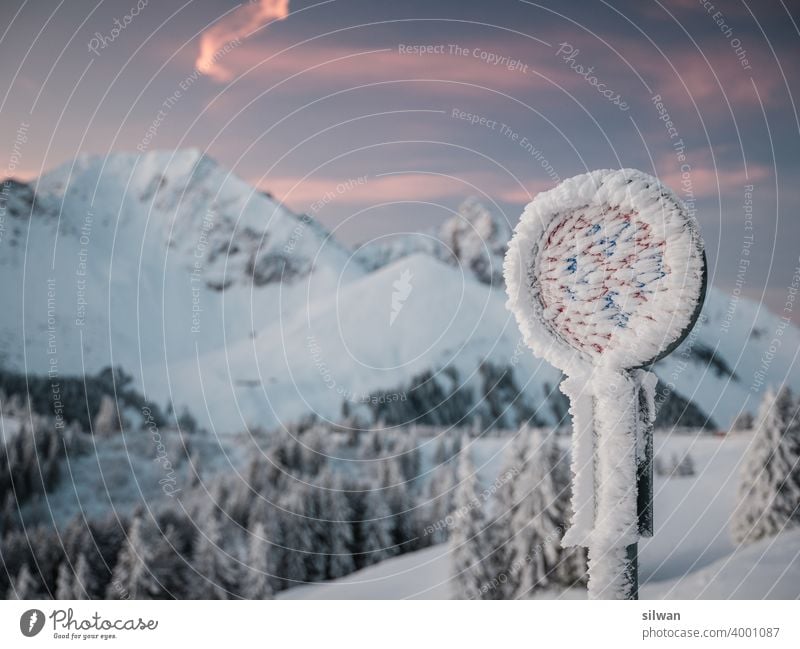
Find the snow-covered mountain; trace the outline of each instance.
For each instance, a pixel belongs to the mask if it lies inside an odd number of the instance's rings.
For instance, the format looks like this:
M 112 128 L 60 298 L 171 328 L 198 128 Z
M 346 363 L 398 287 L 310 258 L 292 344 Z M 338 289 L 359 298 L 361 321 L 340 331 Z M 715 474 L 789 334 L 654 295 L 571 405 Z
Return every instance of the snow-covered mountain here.
M 3 367 L 41 374 L 54 368 L 61 374 L 93 373 L 108 365 L 120 365 L 143 381 L 144 389 L 164 390 L 168 366 L 245 338 L 276 320 L 282 310 L 292 310 L 334 290 L 339 280 L 357 277 L 363 271 L 347 262 L 351 254 L 314 222 L 296 216 L 195 150 L 80 157 L 29 183 L 9 186 L 6 232 L 0 250 L 6 308 L 0 316 L 0 361 Z
M 6 218 L 0 253 L 5 308 L 0 315 L 0 369 L 62 376 L 96 372 L 109 365 L 122 366 L 149 399 L 187 406 L 205 426 L 224 433 L 248 426 L 270 427 L 314 413 L 334 421 L 354 415 L 392 425 L 416 419 L 431 424 L 472 423 L 509 428 L 528 418 L 554 424 L 565 413 L 564 399 L 557 388 L 561 373 L 530 355 L 507 309 L 500 273 L 510 227 L 475 200 L 466 201 L 456 216 L 425 236 L 397 237 L 391 244 L 348 250 L 310 217 L 296 215 L 195 150 L 81 157 L 30 183 L 6 182 L 0 204 Z M 790 354 L 769 355 L 771 340 L 780 335 L 783 349 L 800 349 L 800 332 L 756 304 L 710 289 L 701 323 L 683 346 L 657 366 L 665 421 L 708 418 L 725 428 L 742 409 L 754 411 L 759 392 L 770 382 L 800 385 L 800 374 Z

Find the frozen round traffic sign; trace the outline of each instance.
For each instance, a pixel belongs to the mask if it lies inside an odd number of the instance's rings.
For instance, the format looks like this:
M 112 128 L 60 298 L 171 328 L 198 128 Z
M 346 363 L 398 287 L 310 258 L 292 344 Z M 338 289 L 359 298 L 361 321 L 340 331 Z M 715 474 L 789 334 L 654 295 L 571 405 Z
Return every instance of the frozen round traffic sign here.
M 698 315 L 705 291 L 705 265 L 702 242 L 696 224 L 681 201 L 655 178 L 633 169 L 593 171 L 564 181 L 554 189 L 540 194 L 527 206 L 511 242 L 505 264 L 509 303 L 527 343 L 537 355 L 566 371 L 573 362 L 627 369 L 644 366 L 665 355 L 690 331 Z
M 655 375 L 644 368 L 671 352 L 692 329 L 700 313 L 706 290 L 706 269 L 703 245 L 696 222 L 683 203 L 655 178 L 633 169 L 595 171 L 566 180 L 552 190 L 540 194 L 526 207 L 509 246 L 504 266 L 509 308 L 514 314 L 524 339 L 532 351 L 566 373 L 560 388 L 569 397 L 573 426 L 572 461 L 572 519 L 561 544 L 582 545 L 589 549 L 589 596 L 595 598 L 635 598 L 637 593 L 636 544 L 640 537 L 652 535 L 652 429 L 655 418 Z

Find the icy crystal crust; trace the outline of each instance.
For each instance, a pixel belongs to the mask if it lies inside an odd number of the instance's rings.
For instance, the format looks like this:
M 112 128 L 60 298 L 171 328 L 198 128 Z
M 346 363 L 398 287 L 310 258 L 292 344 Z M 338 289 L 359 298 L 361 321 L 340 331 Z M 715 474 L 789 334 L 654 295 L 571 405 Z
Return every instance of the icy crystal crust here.
M 703 245 L 695 221 L 681 201 L 656 179 L 635 169 L 593 171 L 567 180 L 551 190 L 540 194 L 526 207 L 509 247 L 504 266 L 508 296 L 507 306 L 514 314 L 528 346 L 539 356 L 568 372 L 575 364 L 624 369 L 646 365 L 667 351 L 689 327 L 702 294 L 703 272 Z

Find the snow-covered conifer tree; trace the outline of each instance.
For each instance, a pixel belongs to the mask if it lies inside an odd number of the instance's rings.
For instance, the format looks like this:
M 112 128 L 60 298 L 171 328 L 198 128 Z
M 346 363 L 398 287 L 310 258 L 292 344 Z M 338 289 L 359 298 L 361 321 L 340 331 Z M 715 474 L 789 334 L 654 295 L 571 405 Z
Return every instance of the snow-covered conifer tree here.
M 757 420 L 755 433 L 741 468 L 741 479 L 739 487 L 739 502 L 733 516 L 732 531 L 734 539 L 741 543 L 749 543 L 765 537 L 772 536 L 787 528 L 800 524 L 800 423 L 798 419 L 798 403 L 787 386 L 776 392 L 770 388 L 764 395 Z
M 515 487 L 515 496 L 517 503 L 512 515 L 511 525 L 514 532 L 515 551 L 519 573 L 519 595 L 523 597 L 536 588 L 548 586 L 556 580 L 556 569 L 560 561 L 560 540 L 564 532 L 565 516 L 564 507 L 566 503 L 562 493 L 563 485 L 556 475 L 558 464 L 558 451 L 551 440 L 544 438 L 539 429 L 533 429 L 524 434 L 530 437 L 529 454 L 518 475 Z
M 266 531 L 263 523 L 257 522 L 250 531 L 248 542 L 248 555 L 247 565 L 244 569 L 244 574 L 242 580 L 242 596 L 248 599 L 257 600 L 272 599 L 273 591 L 270 583 L 269 566 L 269 557 L 270 545 L 266 537 Z
M 289 585 L 314 580 L 308 571 L 310 563 L 313 570 L 313 577 L 320 579 L 319 575 L 324 574 L 324 566 L 320 567 L 318 556 L 310 554 L 313 550 L 313 540 L 310 527 L 306 523 L 306 488 L 302 484 L 291 482 L 292 487 L 283 494 L 279 502 L 280 509 L 271 526 L 270 538 L 276 538 L 275 559 L 275 573 Z
M 122 598 L 127 599 L 149 599 L 154 597 L 162 590 L 151 568 L 152 555 L 149 542 L 144 533 L 144 523 L 142 517 L 137 515 L 133 519 L 127 534 L 126 540 L 118 556 L 113 572 L 111 582 L 107 590 L 108 597 L 112 599 Z
M 31 599 L 37 599 L 40 595 L 40 585 L 38 580 L 33 576 L 27 563 L 23 564 L 7 594 L 7 599 L 16 599 L 20 600 Z
M 488 571 L 488 555 L 484 532 L 487 522 L 484 510 L 480 487 L 474 466 L 469 456 L 469 450 L 464 449 L 459 458 L 453 516 L 454 523 L 451 532 L 450 543 L 454 578 L 459 590 L 457 594 L 462 599 L 482 599 L 491 585 L 491 581 L 494 576 Z
M 83 553 L 80 553 L 77 560 L 72 566 L 65 560 L 60 563 L 58 571 L 56 596 L 57 600 L 80 600 L 91 599 L 95 584 L 94 578 L 90 567 Z
M 515 513 L 520 505 L 518 497 L 518 477 L 527 460 L 530 444 L 529 428 L 523 425 L 506 454 L 506 460 L 504 469 L 500 476 L 500 482 L 493 499 L 492 521 L 490 531 L 493 552 L 491 557 L 495 572 L 502 576 L 502 580 L 498 579 L 496 599 L 514 599 L 519 589 L 520 567 L 516 562 L 518 547 L 514 526 L 519 520 Z
M 59 566 L 58 571 L 57 582 L 56 599 L 61 600 L 66 600 L 73 599 L 73 594 L 75 590 L 74 585 L 74 580 L 75 576 L 71 567 L 65 559 Z
M 326 579 L 334 579 L 347 575 L 355 569 L 351 548 L 353 543 L 352 518 L 352 512 L 342 477 L 326 467 L 320 475 L 320 487 L 318 491 L 323 506 L 324 516 L 329 522 L 323 523 L 323 527 L 326 531 L 327 539 L 327 560 Z
M 84 554 L 80 553 L 74 567 L 75 567 L 73 586 L 72 599 L 80 600 L 92 598 L 96 587 L 96 580 L 92 569 Z
M 210 514 L 205 520 L 196 537 L 192 562 L 197 573 L 193 596 L 199 599 L 228 599 L 231 588 L 236 584 L 236 561 L 223 547 L 223 537 L 218 515 Z
M 119 430 L 119 422 L 116 404 L 113 398 L 107 394 L 103 394 L 98 411 L 94 419 L 92 429 L 94 434 L 100 437 L 109 435 Z

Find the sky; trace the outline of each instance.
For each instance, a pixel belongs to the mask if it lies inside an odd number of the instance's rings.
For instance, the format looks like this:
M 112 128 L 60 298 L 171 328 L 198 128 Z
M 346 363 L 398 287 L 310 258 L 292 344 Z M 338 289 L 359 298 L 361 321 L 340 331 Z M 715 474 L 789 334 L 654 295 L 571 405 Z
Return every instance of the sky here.
M 534 195 L 571 176 L 596 168 L 634 167 L 660 177 L 696 212 L 706 244 L 711 282 L 733 295 L 741 292 L 800 324 L 800 314 L 784 309 L 800 256 L 800 122 L 795 98 L 800 82 L 800 2 L 691 0 L 611 2 L 454 1 L 262 0 L 243 4 L 219 0 L 5 1 L 0 27 L 0 133 L 5 159 L 0 158 L 0 175 L 32 179 L 80 154 L 195 147 L 296 211 L 310 213 L 351 246 L 388 233 L 426 231 L 448 218 L 466 197 L 475 195 L 513 225 Z

